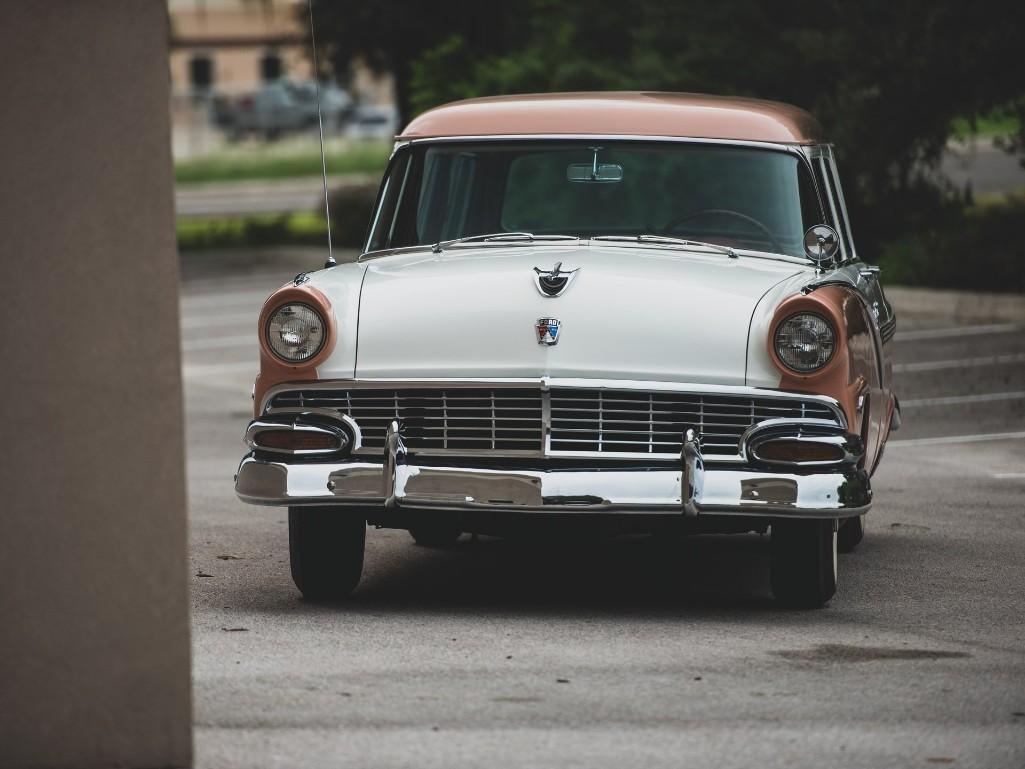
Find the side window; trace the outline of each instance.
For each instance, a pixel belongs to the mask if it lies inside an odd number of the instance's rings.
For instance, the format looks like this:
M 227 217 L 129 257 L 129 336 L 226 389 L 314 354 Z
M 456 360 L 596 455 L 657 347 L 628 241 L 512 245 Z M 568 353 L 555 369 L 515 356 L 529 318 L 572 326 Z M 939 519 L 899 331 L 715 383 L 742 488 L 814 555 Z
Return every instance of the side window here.
M 804 164 L 800 163 L 798 167 L 798 185 L 800 200 L 803 232 L 815 225 L 823 223 L 829 217 L 823 211 L 818 197 L 815 190 L 815 186 Z
M 371 251 L 386 249 L 391 246 L 395 224 L 398 219 L 398 210 L 408 172 L 411 153 L 407 152 L 394 163 L 390 172 L 385 179 L 379 199 L 378 207 L 375 213 L 366 250 Z

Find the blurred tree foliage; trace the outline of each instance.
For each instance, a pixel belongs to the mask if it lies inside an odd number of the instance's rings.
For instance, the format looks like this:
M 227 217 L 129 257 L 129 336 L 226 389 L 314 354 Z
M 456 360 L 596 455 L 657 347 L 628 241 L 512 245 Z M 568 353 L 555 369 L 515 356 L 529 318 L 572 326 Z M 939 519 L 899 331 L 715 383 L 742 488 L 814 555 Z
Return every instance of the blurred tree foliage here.
M 455 0 L 420 3 L 409 0 L 313 0 L 319 38 L 327 42 L 334 71 L 345 74 L 353 57 L 362 57 L 372 68 L 394 72 L 403 119 L 446 101 L 480 95 L 571 90 L 644 89 L 753 96 L 793 103 L 815 113 L 836 147 L 861 251 L 868 259 L 882 243 L 954 215 L 964 207 L 965 193 L 947 187 L 933 172 L 956 118 L 1005 111 L 1025 116 L 1025 79 L 1022 67 L 1025 2 L 970 5 L 962 0 L 784 0 L 780 2 L 669 0 L 505 0 L 497 4 Z M 1025 134 L 1004 140 L 1010 151 L 1025 151 Z

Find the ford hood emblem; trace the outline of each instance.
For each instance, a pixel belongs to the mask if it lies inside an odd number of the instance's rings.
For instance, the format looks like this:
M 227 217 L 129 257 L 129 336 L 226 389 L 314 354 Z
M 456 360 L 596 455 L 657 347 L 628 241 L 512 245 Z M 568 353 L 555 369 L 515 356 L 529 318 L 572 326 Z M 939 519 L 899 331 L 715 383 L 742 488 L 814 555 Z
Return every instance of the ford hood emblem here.
M 541 294 L 548 297 L 556 297 L 564 293 L 580 268 L 568 270 L 562 270 L 562 262 L 558 262 L 552 270 L 543 270 L 535 266 L 534 271 L 535 285 Z
M 561 326 L 560 320 L 555 318 L 539 318 L 535 326 L 538 344 L 548 346 L 553 346 L 557 344 L 560 336 Z

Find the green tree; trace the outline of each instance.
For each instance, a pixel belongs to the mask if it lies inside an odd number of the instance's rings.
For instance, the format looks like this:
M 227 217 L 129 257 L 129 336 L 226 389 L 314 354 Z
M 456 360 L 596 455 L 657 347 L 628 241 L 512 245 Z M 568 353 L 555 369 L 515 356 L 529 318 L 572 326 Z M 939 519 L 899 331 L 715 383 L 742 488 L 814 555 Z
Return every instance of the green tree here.
M 910 227 L 936 220 L 962 200 L 933 173 L 957 117 L 983 114 L 999 108 L 1025 111 L 1025 82 L 1021 74 L 1021 29 L 1025 28 L 1025 3 L 986 9 L 951 0 L 864 0 L 854 3 L 831 0 L 787 0 L 770 4 L 755 0 L 712 3 L 696 0 L 582 0 L 575 2 L 528 0 L 490 4 L 450 0 L 425 5 L 397 0 L 375 3 L 317 0 L 318 34 L 331 42 L 331 60 L 337 70 L 359 55 L 372 66 L 394 72 L 403 117 L 453 99 L 519 92 L 626 89 L 688 91 L 777 99 L 804 107 L 816 115 L 837 147 L 862 251 L 869 257 L 874 247 Z M 1006 140 L 1011 150 L 1023 150 L 1025 134 Z
M 514 0 L 495 4 L 470 0 L 442 0 L 428 4 L 409 0 L 311 0 L 318 41 L 322 46 L 321 59 L 341 80 L 347 79 L 352 62 L 358 59 L 377 73 L 389 72 L 394 76 L 397 104 L 403 123 L 412 117 L 410 87 L 414 63 L 424 54 L 453 35 L 462 35 L 473 42 L 471 48 L 476 56 L 484 58 L 491 52 L 508 48 L 509 20 L 517 15 L 529 13 L 528 0 Z M 299 11 L 304 23 L 310 23 L 305 3 Z

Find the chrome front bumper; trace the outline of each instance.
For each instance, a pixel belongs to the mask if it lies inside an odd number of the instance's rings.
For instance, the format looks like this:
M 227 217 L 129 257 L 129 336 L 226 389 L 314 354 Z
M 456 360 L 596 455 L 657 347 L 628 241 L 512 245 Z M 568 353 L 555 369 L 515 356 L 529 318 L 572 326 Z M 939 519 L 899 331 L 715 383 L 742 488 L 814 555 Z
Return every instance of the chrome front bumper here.
M 389 431 L 386 450 L 380 461 L 351 460 L 331 462 L 290 462 L 251 453 L 243 459 L 236 476 L 236 493 L 243 502 L 268 505 L 319 505 L 375 507 L 412 510 L 466 511 L 483 510 L 532 514 L 555 513 L 628 513 L 682 515 L 728 515 L 811 518 L 843 518 L 865 514 L 872 500 L 868 474 L 852 465 L 797 472 L 768 468 L 707 465 L 701 453 L 698 439 L 689 433 L 684 441 L 680 461 L 677 467 L 611 467 L 605 466 L 522 469 L 493 460 L 480 461 L 493 466 L 477 467 L 420 463 L 406 451 L 397 429 Z

